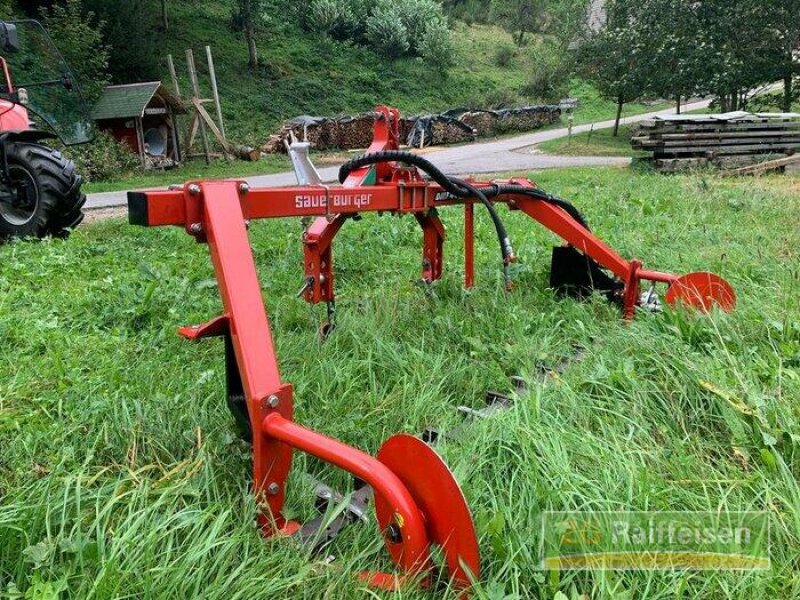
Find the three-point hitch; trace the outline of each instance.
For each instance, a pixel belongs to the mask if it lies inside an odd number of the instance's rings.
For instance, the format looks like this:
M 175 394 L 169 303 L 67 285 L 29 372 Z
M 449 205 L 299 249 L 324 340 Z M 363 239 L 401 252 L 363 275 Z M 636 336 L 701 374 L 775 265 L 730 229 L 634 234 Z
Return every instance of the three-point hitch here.
M 474 286 L 473 231 L 475 202 L 487 207 L 497 231 L 507 287 L 511 289 L 508 267 L 515 259 L 512 247 L 495 207 L 496 202 L 524 212 L 564 239 L 568 244 L 554 250 L 550 286 L 577 297 L 597 289 L 622 304 L 625 318 L 632 318 L 637 307 L 657 304 L 653 291 L 641 294 L 641 281 L 667 283 L 666 302 L 708 310 L 715 304 L 728 311 L 736 305 L 732 286 L 714 274 L 702 272 L 681 276 L 643 269 L 639 261 L 624 259 L 591 233 L 582 215 L 569 202 L 547 194 L 525 179 L 485 182 L 448 178 L 422 157 L 399 151 L 398 111 L 381 106 L 376 109 L 375 140 L 366 154 L 342 166 L 339 186 L 322 185 L 304 153 L 290 149 L 301 186 L 254 190 L 238 181 L 194 182 L 173 190 L 129 194 L 130 223 L 145 226 L 182 226 L 196 241 L 208 244 L 222 300 L 224 314 L 203 325 L 180 328 L 180 334 L 192 341 L 215 335 L 225 339 L 228 403 L 233 413 L 249 427 L 253 451 L 253 486 L 264 509 L 261 524 L 265 535 L 286 534 L 309 538 L 309 530 L 281 516 L 293 450 L 303 451 L 347 471 L 372 489 L 379 528 L 391 557 L 403 574 L 367 573 L 360 575 L 375 587 L 392 588 L 410 578 L 424 583 L 431 580 L 431 545 L 440 545 L 448 578 L 462 590 L 480 575 L 478 544 L 469 509 L 455 479 L 437 453 L 419 438 L 401 434 L 388 438 L 375 457 L 294 423 L 292 387 L 281 379 L 246 225 L 250 220 L 293 216 L 316 217 L 303 236 L 305 281 L 301 294 L 309 303 L 327 302 L 331 313 L 335 299 L 332 241 L 345 221 L 363 212 L 411 213 L 423 229 L 422 279 L 429 283 L 442 277 L 445 231 L 437 210 L 461 204 L 465 212 L 465 287 Z

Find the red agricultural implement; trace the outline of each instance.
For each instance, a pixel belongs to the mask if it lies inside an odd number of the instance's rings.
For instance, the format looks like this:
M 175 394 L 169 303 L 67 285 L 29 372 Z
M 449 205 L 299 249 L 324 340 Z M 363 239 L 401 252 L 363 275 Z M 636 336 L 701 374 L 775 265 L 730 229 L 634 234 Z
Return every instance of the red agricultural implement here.
M 198 242 L 208 244 L 223 304 L 223 314 L 203 325 L 182 328 L 179 333 L 190 340 L 219 335 L 225 339 L 228 403 L 234 415 L 248 427 L 253 449 L 254 492 L 265 507 L 261 524 L 266 535 L 287 534 L 306 540 L 325 535 L 321 519 L 303 527 L 281 516 L 293 450 L 303 451 L 347 471 L 369 486 L 359 489 L 348 510 L 359 518 L 372 491 L 380 530 L 392 560 L 403 573 L 398 576 L 380 573 L 361 574 L 372 585 L 389 589 L 410 578 L 428 583 L 432 576 L 431 545 L 440 546 L 448 580 L 462 589 L 480 575 L 478 544 L 468 506 L 455 479 L 438 455 L 419 438 L 400 434 L 387 439 L 375 457 L 294 423 L 292 387 L 281 379 L 247 230 L 250 220 L 285 217 L 317 217 L 303 235 L 305 282 L 300 294 L 310 303 L 327 302 L 331 314 L 334 301 L 333 239 L 345 221 L 367 211 L 414 215 L 423 230 L 422 279 L 430 283 L 442 277 L 445 231 L 437 210 L 460 205 L 465 212 L 465 287 L 474 285 L 473 232 L 475 203 L 486 206 L 498 232 L 507 287 L 512 289 L 507 267 L 516 259 L 494 205 L 499 202 L 531 216 L 568 243 L 554 251 L 550 286 L 577 297 L 598 290 L 621 304 L 626 318 L 632 318 L 638 306 L 654 308 L 657 304 L 653 290 L 641 294 L 641 282 L 667 283 L 666 302 L 708 310 L 715 304 L 728 311 L 735 305 L 735 292 L 722 278 L 706 272 L 681 276 L 643 269 L 639 261 L 624 259 L 591 233 L 580 213 L 570 203 L 543 192 L 530 181 L 519 179 L 486 182 L 448 178 L 422 157 L 398 151 L 398 111 L 377 107 L 374 142 L 365 155 L 347 163 L 340 171 L 341 186 L 321 185 L 303 152 L 292 154 L 302 186 L 256 190 L 238 181 L 195 182 L 166 191 L 129 194 L 130 223 L 145 226 L 183 226 Z M 332 319 L 322 328 L 325 335 L 332 328 Z

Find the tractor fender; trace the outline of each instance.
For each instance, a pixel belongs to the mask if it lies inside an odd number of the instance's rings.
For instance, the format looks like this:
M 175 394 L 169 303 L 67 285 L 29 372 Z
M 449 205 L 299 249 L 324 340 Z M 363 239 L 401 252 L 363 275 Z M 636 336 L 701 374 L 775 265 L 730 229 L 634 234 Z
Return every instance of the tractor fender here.
M 4 142 L 13 142 L 36 143 L 46 139 L 57 139 L 56 135 L 48 131 L 33 129 L 29 129 L 27 130 L 17 130 L 5 131 L 0 134 L 0 139 Z

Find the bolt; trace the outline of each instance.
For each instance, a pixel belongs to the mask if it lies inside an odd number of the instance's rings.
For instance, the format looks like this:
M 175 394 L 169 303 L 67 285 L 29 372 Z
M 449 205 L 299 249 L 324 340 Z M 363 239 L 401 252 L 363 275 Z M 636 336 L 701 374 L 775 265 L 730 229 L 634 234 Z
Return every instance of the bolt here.
M 248 229 L 249 230 L 251 222 L 249 219 L 246 219 L 244 222 L 246 229 Z
M 388 539 L 391 543 L 397 544 L 402 542 L 402 533 L 400 528 L 397 523 L 392 523 L 387 527 L 386 531 L 386 535 Z
M 277 483 L 273 482 L 268 485 L 268 486 L 267 490 L 270 495 L 275 495 L 279 492 L 280 488 L 279 484 Z
M 194 195 L 199 195 L 201 191 L 201 189 L 199 185 L 195 184 L 192 184 L 188 186 L 188 190 L 189 194 Z
M 243 194 L 244 194 L 248 193 L 250 188 L 248 184 L 244 182 L 243 182 L 239 184 L 239 192 Z
M 191 233 L 197 234 L 201 232 L 203 228 L 201 223 L 192 223 L 189 228 Z
M 279 404 L 279 399 L 277 395 L 270 395 L 267 399 L 267 403 L 270 408 L 276 408 Z

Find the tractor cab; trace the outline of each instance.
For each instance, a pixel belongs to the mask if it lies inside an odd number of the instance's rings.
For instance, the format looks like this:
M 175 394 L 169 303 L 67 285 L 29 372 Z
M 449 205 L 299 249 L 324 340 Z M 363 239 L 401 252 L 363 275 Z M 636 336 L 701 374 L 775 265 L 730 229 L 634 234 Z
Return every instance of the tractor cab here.
M 0 109 L 0 131 L 24 131 L 41 128 L 53 132 L 66 146 L 85 143 L 92 140 L 92 123 L 88 115 L 87 106 L 76 80 L 69 67 L 48 33 L 39 22 L 32 20 L 13 22 L 0 22 Z

